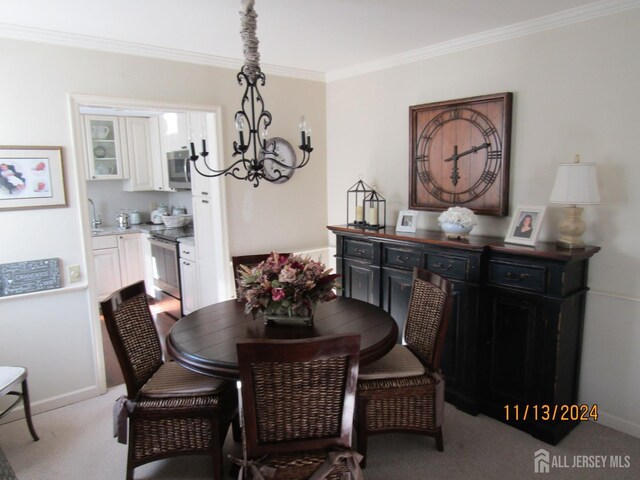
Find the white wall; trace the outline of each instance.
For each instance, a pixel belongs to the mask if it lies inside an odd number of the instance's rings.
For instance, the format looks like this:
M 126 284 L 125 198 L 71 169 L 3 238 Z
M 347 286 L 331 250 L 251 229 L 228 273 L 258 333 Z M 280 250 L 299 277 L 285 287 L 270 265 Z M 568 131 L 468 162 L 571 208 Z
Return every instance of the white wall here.
M 408 106 L 425 103 L 507 91 L 515 92 L 511 160 L 511 210 L 518 204 L 546 205 L 558 163 L 572 161 L 574 153 L 580 153 L 584 162 L 597 162 L 603 205 L 585 208 L 585 219 L 589 227 L 584 240 L 603 248 L 590 262 L 588 309 L 586 319 L 579 401 L 600 404 L 604 423 L 640 436 L 640 368 L 640 275 L 640 252 L 636 246 L 640 233 L 640 224 L 628 216 L 640 208 L 638 146 L 640 91 L 638 80 L 640 76 L 640 9 L 468 50 L 330 83 L 327 90 L 328 224 L 345 224 L 346 191 L 361 173 L 369 185 L 375 184 L 388 201 L 387 218 L 394 224 L 399 210 L 408 207 Z M 504 237 L 510 218 L 482 217 L 473 233 Z M 540 239 L 555 240 L 559 208 L 550 206 Z M 420 214 L 419 228 L 438 230 L 437 213 Z
M 3 226 L 0 230 L 0 263 L 51 257 L 60 257 L 64 265 L 79 264 L 87 271 L 85 250 L 90 239 L 87 230 L 80 227 L 88 210 L 84 196 L 84 179 L 77 179 L 77 162 L 74 154 L 68 95 L 73 93 L 148 100 L 172 103 L 222 106 L 225 151 L 230 155 L 234 137 L 233 116 L 239 107 L 243 89 L 236 82 L 236 71 L 146 58 L 10 40 L 0 39 L 0 62 L 5 73 L 0 78 L 0 145 L 62 145 L 69 206 L 65 208 L 0 212 Z M 90 319 L 95 316 L 86 285 L 71 288 L 65 281 L 65 288 L 44 294 L 0 298 L 0 364 L 20 364 L 28 367 L 35 412 L 95 394 L 98 390 L 99 365 L 95 361 L 95 353 L 100 350 L 99 326 Z M 325 134 L 322 128 L 315 128 L 314 135 L 315 152 L 309 165 L 295 174 L 292 180 L 282 185 L 265 184 L 256 189 L 248 183 L 227 178 L 226 185 L 231 254 L 246 254 L 279 249 L 290 251 L 326 246 L 326 191 Z M 266 86 L 262 88 L 267 108 L 274 115 L 270 135 L 284 137 L 295 145 L 298 139 L 298 119 L 302 112 L 317 126 L 325 125 L 325 84 L 268 75 Z

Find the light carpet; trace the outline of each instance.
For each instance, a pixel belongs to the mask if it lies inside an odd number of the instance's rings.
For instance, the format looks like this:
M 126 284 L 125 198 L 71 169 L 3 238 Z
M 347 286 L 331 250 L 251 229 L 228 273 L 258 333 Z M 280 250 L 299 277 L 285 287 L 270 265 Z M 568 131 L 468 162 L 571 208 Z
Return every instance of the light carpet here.
M 636 479 L 640 478 L 640 440 L 592 422 L 581 424 L 554 448 L 526 434 L 483 415 L 470 416 L 447 404 L 445 409 L 444 452 L 437 452 L 433 438 L 407 434 L 390 434 L 371 437 L 369 441 L 369 454 L 365 476 L 367 480 L 416 479 L 539 479 Z M 19 480 L 109 480 L 125 478 L 126 446 L 119 444 L 112 436 L 111 412 L 114 400 L 124 393 L 124 386 L 119 386 L 96 398 L 34 416 L 34 424 L 41 441 L 33 442 L 23 419 L 0 426 L 0 443 Z M 136 480 L 146 479 L 155 480 L 211 479 L 213 471 L 209 458 L 201 456 L 189 456 L 163 460 L 140 467 L 134 472 Z M 548 474 L 535 474 L 534 469 L 534 452 L 541 448 L 548 450 L 552 460 L 557 460 Z M 630 462 L 629 468 L 610 467 L 611 455 Z M 238 453 L 229 433 L 225 446 L 225 453 Z M 596 456 L 605 456 L 607 464 L 603 467 L 593 466 Z M 576 458 L 587 463 L 581 468 L 571 466 Z M 229 479 L 233 478 L 226 464 L 225 470 Z

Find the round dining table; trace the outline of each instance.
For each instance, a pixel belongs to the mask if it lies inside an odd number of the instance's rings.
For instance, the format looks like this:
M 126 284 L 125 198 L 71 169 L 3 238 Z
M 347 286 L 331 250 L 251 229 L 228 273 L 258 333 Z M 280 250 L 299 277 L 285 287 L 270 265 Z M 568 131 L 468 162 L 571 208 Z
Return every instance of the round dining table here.
M 204 307 L 179 319 L 167 335 L 166 341 L 168 353 L 181 365 L 196 372 L 221 378 L 235 380 L 239 378 L 239 373 L 236 347 L 237 341 L 256 339 L 306 339 L 332 335 L 354 333 L 359 334 L 361 339 L 360 360 L 361 365 L 373 362 L 391 350 L 398 337 L 398 326 L 391 316 L 381 308 L 358 300 L 343 297 L 339 297 L 329 302 L 318 304 L 315 310 L 313 325 L 308 326 L 301 322 L 290 321 L 266 325 L 262 316 L 244 313 L 244 302 L 230 300 Z

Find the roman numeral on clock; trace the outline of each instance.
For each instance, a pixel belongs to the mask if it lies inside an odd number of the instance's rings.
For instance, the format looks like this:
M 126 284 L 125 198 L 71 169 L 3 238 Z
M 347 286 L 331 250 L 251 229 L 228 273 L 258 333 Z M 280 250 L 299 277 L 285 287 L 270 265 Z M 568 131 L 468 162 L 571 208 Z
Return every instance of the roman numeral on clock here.
M 495 180 L 497 176 L 497 173 L 489 171 L 486 171 L 481 175 L 480 180 L 487 184 L 492 184 Z
M 502 154 L 501 150 L 491 150 L 493 151 L 489 151 L 487 155 L 488 160 L 500 160 L 502 155 Z
M 432 183 L 432 176 L 430 172 L 428 171 L 420 171 L 418 174 L 419 177 L 422 182 L 426 184 L 427 183 Z

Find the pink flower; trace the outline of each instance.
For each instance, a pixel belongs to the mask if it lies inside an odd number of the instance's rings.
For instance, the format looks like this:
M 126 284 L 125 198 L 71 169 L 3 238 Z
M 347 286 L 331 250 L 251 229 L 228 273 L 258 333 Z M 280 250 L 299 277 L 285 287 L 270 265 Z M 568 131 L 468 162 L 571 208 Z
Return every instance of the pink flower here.
M 279 283 L 290 283 L 295 281 L 297 274 L 297 270 L 289 265 L 285 265 L 279 273 L 278 277 Z
M 279 301 L 283 299 L 284 299 L 285 295 L 284 289 L 280 288 L 273 288 L 271 292 L 273 302 L 274 301 Z

